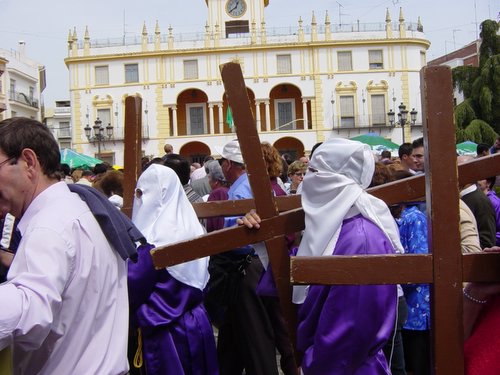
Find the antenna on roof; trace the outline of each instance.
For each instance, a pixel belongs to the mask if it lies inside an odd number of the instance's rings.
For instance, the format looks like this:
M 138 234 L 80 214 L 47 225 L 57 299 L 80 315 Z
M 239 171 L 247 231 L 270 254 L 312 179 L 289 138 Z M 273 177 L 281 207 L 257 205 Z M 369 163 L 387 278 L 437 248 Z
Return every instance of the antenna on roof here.
M 126 31 L 125 14 L 125 9 L 123 9 L 123 45 L 125 45 L 126 35 Z
M 341 19 L 342 14 L 341 10 L 341 6 L 343 9 L 343 5 L 337 1 L 335 2 L 338 4 L 339 8 L 339 26 L 341 27 L 342 24 Z

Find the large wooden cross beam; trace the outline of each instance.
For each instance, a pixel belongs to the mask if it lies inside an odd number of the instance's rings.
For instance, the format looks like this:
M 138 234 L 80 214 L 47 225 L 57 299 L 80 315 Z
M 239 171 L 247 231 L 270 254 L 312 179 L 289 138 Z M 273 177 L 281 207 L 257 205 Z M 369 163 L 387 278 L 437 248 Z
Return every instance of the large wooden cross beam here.
M 435 371 L 439 374 L 463 374 L 462 293 L 462 281 L 489 281 L 498 280 L 498 267 L 500 263 L 500 256 L 496 254 L 481 254 L 461 255 L 458 222 L 458 186 L 452 106 L 451 74 L 449 69 L 444 67 L 423 68 L 422 77 L 422 98 L 424 118 L 424 134 L 426 149 L 427 173 L 425 181 L 425 193 L 428 206 L 430 248 L 433 254 L 425 255 L 361 256 L 357 257 L 335 256 L 316 258 L 292 257 L 290 275 L 292 283 L 303 284 L 319 283 L 324 284 L 364 284 L 429 282 L 433 287 L 433 323 Z M 282 237 L 286 233 L 304 228 L 302 209 L 298 208 L 277 215 L 275 206 L 261 224 L 261 229 L 257 231 L 241 227 L 227 229 L 193 240 L 153 250 L 152 254 L 155 266 L 159 268 L 207 255 L 202 246 L 215 248 L 211 254 L 243 245 Z M 460 167 L 464 180 L 473 180 L 500 173 L 497 155 Z M 415 197 L 424 195 L 421 186 L 421 176 L 404 182 L 389 184 L 374 190 L 382 196 L 392 190 L 394 194 L 386 200 L 391 201 L 396 193 L 403 191 L 399 196 L 400 201 L 406 201 L 411 196 Z M 243 117 L 239 123 L 237 113 L 241 110 L 237 103 L 233 103 L 229 94 L 237 126 L 256 126 L 253 122 Z M 244 147 L 246 139 L 240 138 L 244 157 L 248 164 L 248 148 Z M 260 190 L 254 190 L 255 206 L 259 211 Z M 242 77 L 238 77 L 239 90 L 246 92 Z M 269 249 L 271 258 L 275 249 Z M 249 106 L 247 98 L 242 104 Z M 278 282 L 278 287 L 282 288 L 283 284 Z M 227 77 L 223 75 L 225 86 Z M 290 303 L 290 299 L 281 303 Z
M 254 243 L 286 233 L 296 232 L 304 229 L 303 212 L 300 203 L 300 195 L 274 198 L 281 215 L 263 220 L 260 231 L 248 230 L 242 227 L 224 229 L 193 239 L 157 248 L 153 254 L 155 265 L 159 268 L 165 267 L 202 257 L 214 255 L 231 248 L 240 247 L 250 243 Z M 420 175 L 368 189 L 368 192 L 390 204 L 414 200 L 425 196 L 425 175 Z M 487 176 L 500 174 L 500 154 L 496 154 L 462 164 L 458 166 L 459 176 L 458 182 L 461 186 L 487 177 Z M 235 201 L 224 201 L 194 204 L 198 217 L 203 218 L 215 216 L 230 216 L 243 215 L 256 207 L 253 199 Z M 494 255 L 481 254 L 482 258 L 472 257 L 464 258 L 464 271 L 467 275 L 466 281 L 483 281 L 486 273 L 491 280 L 500 280 L 500 273 L 495 272 L 495 264 L 490 261 L 498 256 Z M 404 259 L 399 261 L 409 262 L 409 268 L 403 271 L 395 270 L 392 276 L 402 281 L 404 277 L 413 278 L 408 281 L 415 282 L 423 277 L 411 267 L 415 263 L 426 257 L 431 259 L 432 255 L 403 255 Z M 361 280 L 366 283 L 368 274 L 360 274 Z M 331 262 L 330 258 L 324 257 L 321 262 Z M 480 266 L 472 267 L 472 263 L 480 262 Z M 294 281 L 298 283 L 303 278 L 299 277 Z M 319 284 L 325 283 L 323 278 Z M 294 269 L 294 272 L 302 272 L 299 270 Z M 395 258 L 402 259 L 400 255 Z M 320 278 L 321 274 L 314 276 Z M 415 259 L 410 261 L 411 256 Z
M 385 201 L 388 205 L 405 202 L 409 202 L 421 199 L 425 199 L 425 175 L 420 174 L 403 180 L 396 181 L 367 189 L 369 193 Z M 496 154 L 469 161 L 458 166 L 458 181 L 461 186 L 483 179 L 488 174 L 495 175 L 500 173 L 500 154 Z M 216 216 L 232 216 L 244 214 L 255 208 L 255 203 L 253 199 L 246 199 L 235 201 L 214 201 L 206 203 L 194 203 L 193 205 L 199 218 L 206 218 Z M 301 207 L 301 199 L 300 195 L 274 197 L 280 213 Z
M 124 126 L 125 130 L 124 145 L 124 167 L 125 171 L 123 184 L 124 196 L 124 202 L 122 210 L 127 216 L 131 217 L 134 193 L 137 180 L 140 174 L 141 163 L 140 162 L 142 154 L 141 146 L 142 134 L 142 99 L 137 96 L 128 96 L 125 100 L 125 122 Z

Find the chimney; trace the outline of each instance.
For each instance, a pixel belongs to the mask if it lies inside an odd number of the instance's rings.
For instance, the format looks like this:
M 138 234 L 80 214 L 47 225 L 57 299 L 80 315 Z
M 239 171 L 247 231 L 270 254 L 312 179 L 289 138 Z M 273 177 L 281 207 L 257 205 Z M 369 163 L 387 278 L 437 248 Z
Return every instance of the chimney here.
M 24 41 L 19 41 L 18 44 L 18 51 L 21 56 L 25 56 L 26 48 L 26 42 Z

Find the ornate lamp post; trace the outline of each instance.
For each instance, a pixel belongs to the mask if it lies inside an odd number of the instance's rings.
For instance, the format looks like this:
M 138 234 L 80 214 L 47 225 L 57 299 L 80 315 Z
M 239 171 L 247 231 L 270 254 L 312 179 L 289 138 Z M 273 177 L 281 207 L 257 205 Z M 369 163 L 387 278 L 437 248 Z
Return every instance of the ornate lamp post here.
M 411 112 L 408 111 L 402 102 L 398 107 L 399 112 L 397 113 L 398 121 L 396 124 L 400 124 L 402 131 L 402 143 L 405 143 L 404 125 L 408 123 L 408 113 L 410 113 L 410 121 L 410 125 L 414 125 L 416 121 L 417 114 L 418 112 L 413 108 Z M 390 111 L 387 113 L 390 124 L 392 127 L 395 123 L 395 112 L 391 108 Z
M 111 140 L 113 136 L 113 131 L 114 131 L 113 127 L 110 123 L 105 127 L 102 126 L 102 122 L 98 117 L 94 123 L 92 128 L 88 125 L 84 128 L 85 134 L 89 142 L 92 142 L 94 145 L 97 141 L 98 151 L 98 157 L 100 157 L 101 151 L 101 142 L 103 143 L 107 140 Z M 93 129 L 93 135 L 91 134 Z

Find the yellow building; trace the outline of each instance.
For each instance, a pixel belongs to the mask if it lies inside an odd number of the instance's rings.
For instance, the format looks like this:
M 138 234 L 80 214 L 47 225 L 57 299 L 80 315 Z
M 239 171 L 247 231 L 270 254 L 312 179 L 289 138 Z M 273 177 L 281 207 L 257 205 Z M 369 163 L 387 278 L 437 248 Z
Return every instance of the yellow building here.
M 143 149 L 146 155 L 162 156 L 164 143 L 172 144 L 175 151 L 197 162 L 234 137 L 234 131 L 226 122 L 228 107 L 218 65 L 231 61 L 240 62 L 261 139 L 296 157 L 307 154 L 315 143 L 333 137 L 350 137 L 369 132 L 376 132 L 400 144 L 403 138 L 407 141 L 421 135 L 419 70 L 426 64 L 426 51 L 429 46 L 420 23 L 406 22 L 401 9 L 396 22 L 392 21 L 389 11 L 380 15 L 381 22 L 372 24 L 339 25 L 332 21 L 328 12 L 319 16 L 312 13 L 294 20 L 296 27 L 266 28 L 265 13 L 269 0 L 206 0 L 207 19 L 199 24 L 203 32 L 190 34 L 176 34 L 172 26 L 163 34 L 159 20 L 152 28 L 144 25 L 140 36 L 91 41 L 90 30 L 86 29 L 81 40 L 75 30 L 68 35 L 68 56 L 65 60 L 70 76 L 72 123 L 72 147 L 78 151 L 97 155 L 113 164 L 123 164 L 123 135 L 124 97 L 138 94 L 143 100 Z M 400 103 L 418 112 L 415 121 L 402 128 L 397 124 L 390 123 L 387 114 L 390 110 L 397 112 Z M 97 118 L 100 122 L 99 143 L 95 138 L 94 129 Z

